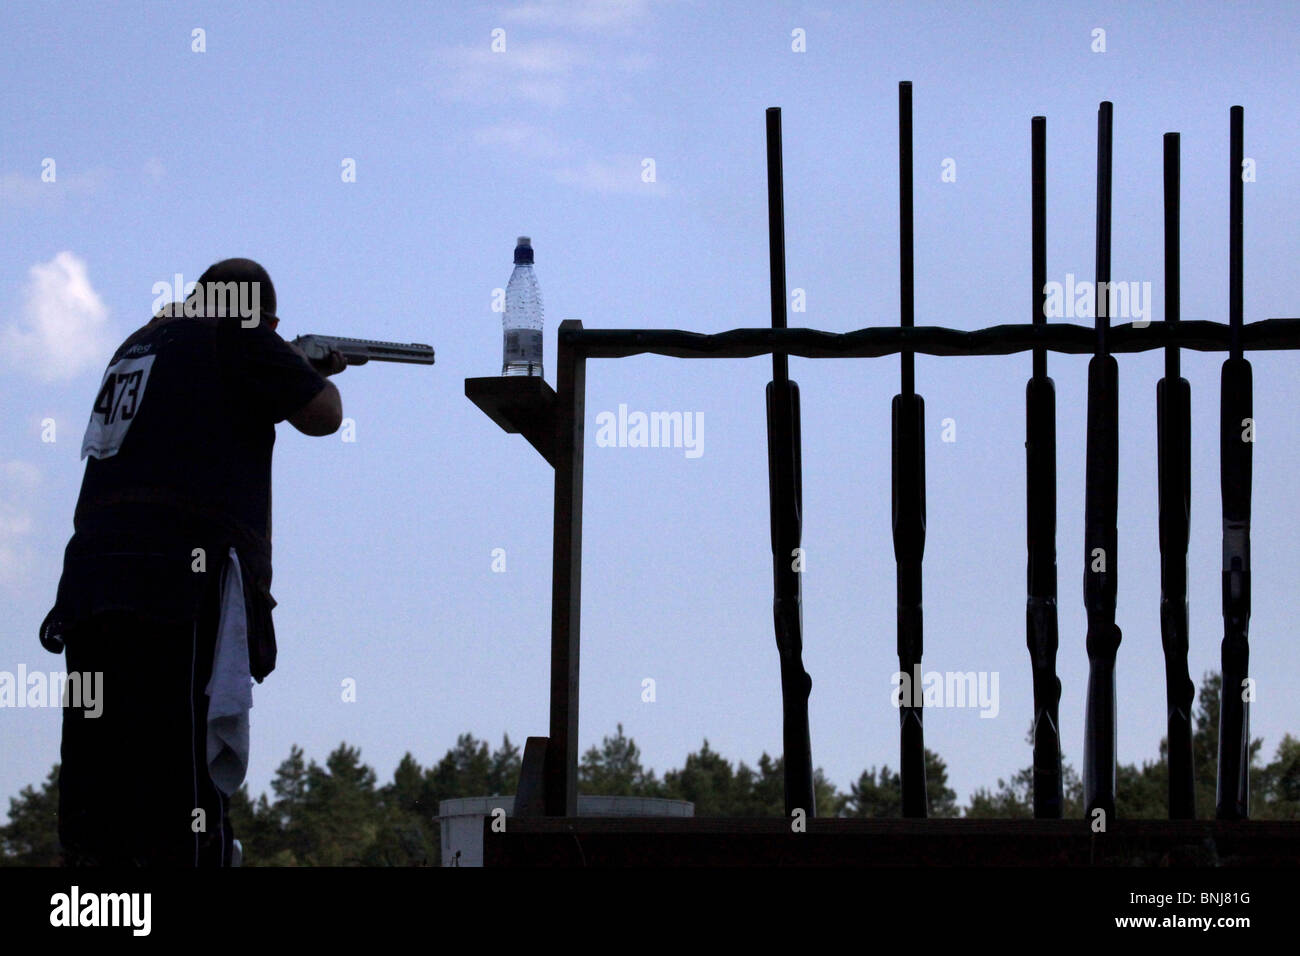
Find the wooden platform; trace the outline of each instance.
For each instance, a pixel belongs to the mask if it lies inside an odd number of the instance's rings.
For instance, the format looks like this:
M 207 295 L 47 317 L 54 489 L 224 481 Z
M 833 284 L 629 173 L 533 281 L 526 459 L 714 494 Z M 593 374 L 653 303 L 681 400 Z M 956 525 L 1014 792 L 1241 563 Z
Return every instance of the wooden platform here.
M 543 456 L 550 464 L 554 465 L 554 411 L 556 393 L 541 376 L 492 376 L 465 379 L 465 395 L 507 433 L 521 433 Z
M 1049 866 L 1072 867 L 1158 866 L 1199 867 L 1300 866 L 1300 822 L 1250 821 L 1241 822 L 1120 820 L 1112 823 L 1108 833 L 1093 834 L 1083 820 L 987 820 L 817 819 L 808 821 L 807 832 L 795 833 L 783 819 L 539 817 L 507 819 L 505 832 L 492 832 L 491 818 L 485 820 L 484 865 L 488 867 L 783 866 L 928 867 L 993 866 Z

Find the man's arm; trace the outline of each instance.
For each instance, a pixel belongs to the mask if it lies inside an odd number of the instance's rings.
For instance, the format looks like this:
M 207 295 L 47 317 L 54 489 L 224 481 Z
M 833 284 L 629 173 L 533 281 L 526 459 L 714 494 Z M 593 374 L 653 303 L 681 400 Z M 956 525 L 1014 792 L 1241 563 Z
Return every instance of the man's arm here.
M 342 420 L 341 397 L 337 387 L 331 382 L 327 381 L 317 395 L 286 420 L 296 429 L 306 435 L 317 437 L 333 434 L 340 426 Z
M 320 437 L 332 434 L 340 427 L 342 420 L 341 396 L 336 386 L 327 379 L 322 389 L 310 400 L 286 419 L 296 430 L 313 437 Z M 346 368 L 347 360 L 336 352 L 331 351 L 326 362 L 313 364 L 300 347 L 288 342 L 291 349 L 300 354 L 314 368 L 323 375 L 332 375 Z

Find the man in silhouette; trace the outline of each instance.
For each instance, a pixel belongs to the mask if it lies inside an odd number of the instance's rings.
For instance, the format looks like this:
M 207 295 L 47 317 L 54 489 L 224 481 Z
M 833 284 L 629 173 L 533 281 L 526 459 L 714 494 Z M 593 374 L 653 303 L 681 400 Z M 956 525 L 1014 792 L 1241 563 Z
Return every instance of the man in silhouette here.
M 64 706 L 58 824 L 65 865 L 225 866 L 236 862 L 227 802 L 246 772 L 252 681 L 262 682 L 276 662 L 271 611 L 271 462 L 276 423 L 286 420 L 305 435 L 322 436 L 334 433 L 343 419 L 339 391 L 325 376 L 341 371 L 347 361 L 334 352 L 318 367 L 276 333 L 276 296 L 267 271 L 250 259 L 227 259 L 208 268 L 185 303 L 173 303 L 129 337 L 112 356 L 93 406 L 80 457 L 88 458 L 54 607 L 41 625 L 40 641 L 51 652 L 66 651 L 66 672 L 99 681 L 100 711 Z

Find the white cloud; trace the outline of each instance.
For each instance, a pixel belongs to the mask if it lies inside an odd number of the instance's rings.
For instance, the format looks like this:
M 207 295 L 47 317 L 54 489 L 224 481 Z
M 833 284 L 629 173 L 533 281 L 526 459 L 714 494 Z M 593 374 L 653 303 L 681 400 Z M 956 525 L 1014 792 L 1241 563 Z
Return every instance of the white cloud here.
M 491 33 L 485 31 L 480 43 L 444 49 L 437 54 L 435 92 L 445 99 L 493 107 L 494 121 L 478 127 L 469 134 L 474 145 L 534 160 L 569 161 L 569 165 L 551 169 L 549 174 L 558 182 L 606 194 L 617 193 L 666 195 L 665 186 L 641 181 L 640 157 L 593 158 L 581 165 L 573 165 L 574 156 L 591 153 L 563 140 L 552 128 L 525 120 L 501 117 L 502 108 L 516 105 L 560 110 L 581 96 L 626 96 L 629 74 L 643 74 L 655 65 L 653 56 L 632 48 L 626 37 L 604 44 L 591 33 L 600 30 L 612 35 L 644 27 L 652 12 L 652 0 L 530 0 L 498 12 L 501 22 L 507 24 L 504 49 L 494 51 Z M 546 38 L 536 36 L 535 27 L 552 28 L 558 36 Z M 572 37 L 574 31 L 586 31 L 586 36 Z
M 105 177 L 102 170 L 96 169 L 74 172 L 60 172 L 56 166 L 56 182 L 43 182 L 39 174 L 25 175 L 18 173 L 7 173 L 0 176 L 0 210 L 57 206 L 67 197 L 90 194 L 96 192 Z
M 88 368 L 101 368 L 114 345 L 107 322 L 108 309 L 90 283 L 85 262 L 69 251 L 59 252 L 52 260 L 31 267 L 20 318 L 6 327 L 0 335 L 0 349 L 11 362 L 46 382 L 73 378 Z
M 42 182 L 38 176 L 26 176 L 16 173 L 7 173 L 0 177 L 0 204 L 7 206 L 31 206 L 47 197 L 52 198 L 57 192 L 54 184 Z
M 668 195 L 669 189 L 661 182 L 643 182 L 642 177 L 642 161 L 640 157 L 625 156 L 607 160 L 590 160 L 579 167 L 566 167 L 556 171 L 555 177 L 558 182 L 583 188 L 603 194 L 626 194 L 662 197 Z
M 569 152 L 549 129 L 522 122 L 504 122 L 478 128 L 472 134 L 475 144 L 492 149 L 505 149 L 513 153 L 541 159 L 556 158 Z
M 663 197 L 669 194 L 669 188 L 663 183 L 642 181 L 642 157 L 623 155 L 605 159 L 595 158 L 576 166 L 573 162 L 577 150 L 563 143 L 551 130 L 528 123 L 508 121 L 474 129 L 471 135 L 474 143 L 489 150 L 502 150 L 530 160 L 549 161 L 547 172 L 556 182 L 605 195 L 620 194 Z
M 494 103 L 526 102 L 552 108 L 562 106 L 570 96 L 570 77 L 585 58 L 577 46 L 554 40 L 518 40 L 507 35 L 506 49 L 501 52 L 493 52 L 485 35 L 482 45 L 456 47 L 443 50 L 438 57 L 438 75 L 435 87 L 438 94 L 449 100 Z
M 0 464 L 0 477 L 5 485 L 12 485 L 28 489 L 34 488 L 39 484 L 40 476 L 39 468 L 32 463 L 19 460 L 14 460 Z
M 31 532 L 34 523 L 30 511 L 34 498 L 34 493 L 40 482 L 40 470 L 34 465 L 23 460 L 0 462 L 0 586 L 18 590 L 28 582 L 28 573 L 32 560 L 32 551 L 25 540 Z
M 434 91 L 445 99 L 495 105 L 521 103 L 559 109 L 581 92 L 598 92 L 627 82 L 620 74 L 647 72 L 656 62 L 650 54 L 631 48 L 628 38 L 617 36 L 638 25 L 648 16 L 649 4 L 644 2 L 527 3 L 501 13 L 502 21 L 526 23 L 528 27 L 505 26 L 504 49 L 494 49 L 495 38 L 486 30 L 479 43 L 444 48 L 435 53 Z M 572 37 L 574 29 L 609 33 L 613 42 L 603 43 L 589 35 Z M 537 37 L 533 25 L 559 28 L 555 37 Z
M 518 3 L 500 13 L 505 22 L 516 22 L 539 26 L 585 30 L 626 30 L 641 25 L 648 19 L 651 3 L 647 0 L 533 0 L 533 2 Z

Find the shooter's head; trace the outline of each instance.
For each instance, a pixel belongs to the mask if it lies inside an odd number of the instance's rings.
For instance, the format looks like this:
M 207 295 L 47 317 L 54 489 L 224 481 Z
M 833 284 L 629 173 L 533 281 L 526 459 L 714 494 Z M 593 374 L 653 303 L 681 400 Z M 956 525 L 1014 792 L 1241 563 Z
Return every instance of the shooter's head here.
M 253 260 L 245 258 L 230 258 L 213 264 L 201 276 L 191 296 L 203 296 L 206 303 L 210 306 L 214 304 L 242 305 L 246 308 L 256 302 L 261 319 L 270 323 L 272 330 L 278 325 L 276 294 L 269 275 L 263 266 Z M 235 308 L 228 308 L 223 314 L 235 314 Z

